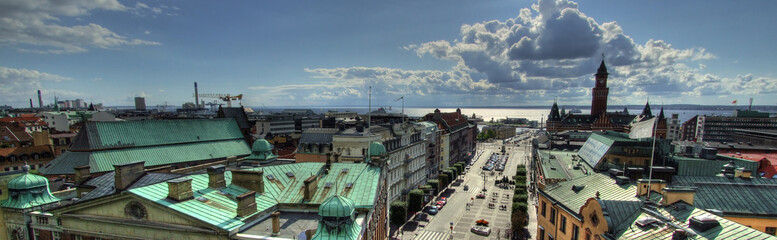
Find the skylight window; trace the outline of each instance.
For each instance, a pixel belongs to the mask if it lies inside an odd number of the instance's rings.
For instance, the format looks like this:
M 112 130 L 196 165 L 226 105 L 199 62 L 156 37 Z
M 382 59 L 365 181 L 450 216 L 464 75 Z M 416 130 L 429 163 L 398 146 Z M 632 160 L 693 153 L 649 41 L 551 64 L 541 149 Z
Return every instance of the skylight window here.
M 292 172 L 286 172 L 286 175 L 291 178 L 292 177 L 294 177 L 294 173 Z
M 348 173 L 349 172 L 349 168 L 344 168 L 340 171 L 343 173 Z
M 345 187 L 348 188 L 352 188 L 353 184 L 354 183 L 347 183 Z
M 275 180 L 274 176 L 272 174 L 268 174 L 270 175 L 267 175 L 267 179 L 270 180 Z
M 328 182 L 325 184 L 325 188 L 331 188 L 332 186 L 332 182 Z

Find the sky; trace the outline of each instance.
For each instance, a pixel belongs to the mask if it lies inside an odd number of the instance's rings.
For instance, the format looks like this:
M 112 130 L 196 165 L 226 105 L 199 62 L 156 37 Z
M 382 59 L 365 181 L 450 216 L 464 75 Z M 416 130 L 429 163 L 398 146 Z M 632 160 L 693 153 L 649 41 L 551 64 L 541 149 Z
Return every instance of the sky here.
M 777 105 L 777 33 L 772 26 L 777 20 L 777 1 L 596 1 L 576 2 L 564 0 L 515 1 L 411 0 L 389 1 L 209 1 L 193 0 L 149 1 L 97 0 L 69 1 L 49 0 L 0 0 L 0 104 L 27 108 L 31 97 L 37 106 L 36 90 L 41 89 L 46 104 L 58 99 L 80 99 L 109 106 L 130 106 L 135 96 L 144 96 L 148 105 L 193 103 L 193 82 L 198 82 L 200 93 L 243 94 L 244 106 L 296 106 L 300 107 L 367 106 L 370 86 L 373 106 L 401 106 L 402 96 L 406 106 L 443 107 L 472 106 L 550 106 L 555 100 L 564 105 L 590 105 L 594 74 L 602 59 L 609 69 L 609 105 L 643 104 L 649 99 L 652 104 L 686 104 L 729 105 L 736 99 L 739 105 L 754 97 L 754 105 Z M 206 97 L 207 102 L 221 101 Z

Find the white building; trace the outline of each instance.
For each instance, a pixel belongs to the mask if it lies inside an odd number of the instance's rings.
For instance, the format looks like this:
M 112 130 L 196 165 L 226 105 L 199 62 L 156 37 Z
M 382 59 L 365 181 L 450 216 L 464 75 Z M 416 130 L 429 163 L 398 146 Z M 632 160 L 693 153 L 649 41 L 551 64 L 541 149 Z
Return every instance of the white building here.
M 679 141 L 681 137 L 682 133 L 681 124 L 679 117 L 679 114 L 672 114 L 672 117 L 667 119 L 667 132 L 666 139 L 669 139 L 673 141 Z

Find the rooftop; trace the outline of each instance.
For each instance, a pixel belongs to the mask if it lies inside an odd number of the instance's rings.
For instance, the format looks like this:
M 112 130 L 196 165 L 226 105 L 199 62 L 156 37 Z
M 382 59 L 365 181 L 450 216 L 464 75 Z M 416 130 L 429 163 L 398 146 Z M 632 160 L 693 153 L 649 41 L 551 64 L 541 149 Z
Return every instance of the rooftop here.
M 688 232 L 688 239 L 777 239 L 777 237 L 769 235 L 746 226 L 726 219 L 690 205 L 679 202 L 668 206 L 651 209 L 643 208 L 616 227 L 614 237 L 614 239 L 671 239 L 676 229 L 682 228 Z M 720 225 L 704 231 L 691 228 L 689 224 L 692 217 L 702 217 L 715 219 Z M 645 227 L 641 227 L 638 222 L 644 219 L 654 219 L 658 221 Z
M 577 156 L 577 152 L 570 151 L 538 151 L 541 157 L 541 167 L 546 179 L 558 179 L 569 180 L 593 174 L 594 172 L 588 165 L 579 160 Z M 554 157 L 549 157 L 548 152 Z M 577 166 L 578 162 L 581 165 Z
M 170 209 L 203 221 L 212 225 L 228 231 L 236 230 L 247 224 L 246 220 L 258 214 L 268 214 L 279 209 L 285 215 L 284 209 L 305 210 L 315 211 L 325 199 L 336 194 L 351 199 L 356 209 L 371 209 L 374 203 L 380 174 L 380 168 L 365 164 L 333 163 L 327 174 L 323 174 L 324 163 L 297 163 L 254 168 L 248 171 L 263 171 L 264 194 L 256 194 L 257 213 L 242 217 L 236 217 L 237 202 L 233 198 L 246 193 L 250 190 L 232 184 L 232 171 L 224 172 L 226 187 L 218 189 L 208 188 L 208 174 L 202 174 L 183 177 L 192 179 L 192 188 L 194 199 L 178 202 L 167 199 L 168 187 L 165 182 L 128 190 L 132 193 Z M 314 175 L 319 175 L 316 190 L 311 201 L 304 201 L 303 194 L 304 179 Z M 261 228 L 263 222 L 250 228 Z
M 777 202 L 766 199 L 777 199 L 777 179 L 754 178 L 750 179 L 720 177 L 714 176 L 674 176 L 672 186 L 681 186 L 696 187 L 697 190 L 695 194 L 694 205 L 699 208 L 706 209 L 716 209 L 722 211 L 727 215 L 747 215 L 751 216 L 756 215 L 777 217 Z

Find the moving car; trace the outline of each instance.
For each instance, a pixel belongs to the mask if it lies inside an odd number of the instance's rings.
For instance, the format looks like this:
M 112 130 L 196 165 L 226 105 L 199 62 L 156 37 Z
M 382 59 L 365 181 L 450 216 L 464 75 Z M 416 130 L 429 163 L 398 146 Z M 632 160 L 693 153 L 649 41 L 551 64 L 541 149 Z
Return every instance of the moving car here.
M 480 193 L 482 194 L 477 194 L 476 197 L 480 199 L 484 199 L 486 196 L 487 195 Z
M 491 230 L 489 227 L 483 226 L 474 226 L 471 228 L 471 232 L 472 232 L 479 235 L 488 236 L 490 235 Z
M 469 189 L 468 185 L 465 185 L 463 188 L 464 191 L 468 191 Z

